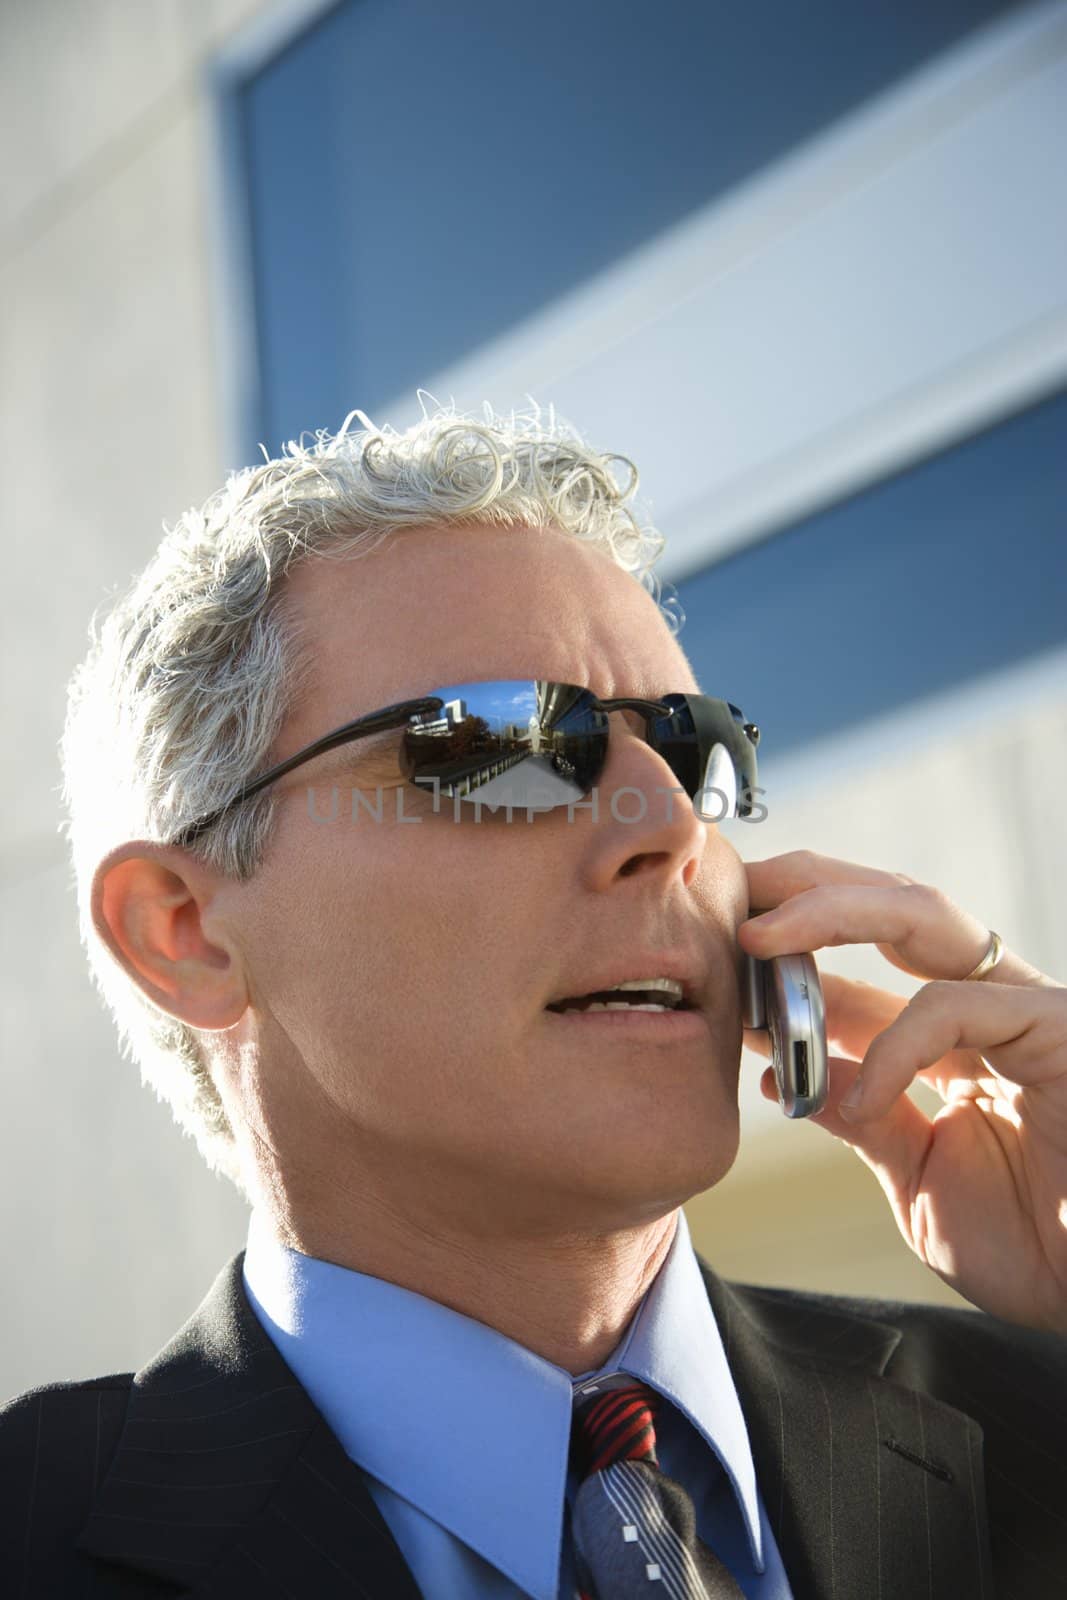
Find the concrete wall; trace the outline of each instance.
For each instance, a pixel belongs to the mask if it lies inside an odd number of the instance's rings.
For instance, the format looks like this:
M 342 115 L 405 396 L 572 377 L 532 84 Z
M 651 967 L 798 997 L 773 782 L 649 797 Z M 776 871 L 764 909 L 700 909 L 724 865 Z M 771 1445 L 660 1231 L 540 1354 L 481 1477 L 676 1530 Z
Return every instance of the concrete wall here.
M 148 1359 L 198 1303 L 220 1265 L 243 1244 L 247 1209 L 227 1184 L 212 1177 L 116 1048 L 110 1024 L 85 975 L 59 822 L 57 748 L 66 678 L 85 648 L 87 617 L 150 556 L 162 522 L 204 498 L 223 476 L 221 374 L 216 350 L 209 180 L 213 156 L 202 64 L 251 16 L 266 9 L 252 0 L 143 0 L 133 15 L 124 0 L 9 0 L 0 10 L 0 87 L 8 124 L 0 235 L 4 346 L 0 369 L 0 467 L 6 487 L 9 576 L 2 590 L 5 782 L 0 797 L 4 1125 L 0 1140 L 0 1269 L 6 1289 L 0 1397 L 49 1380 L 131 1369 Z M 900 740 L 891 761 L 857 747 L 842 753 L 850 800 L 831 816 L 800 771 L 789 804 L 743 847 L 756 856 L 801 844 L 930 878 L 986 919 L 1031 959 L 1063 974 L 1067 952 L 1054 881 L 1063 881 L 1063 838 L 1054 807 L 1006 808 L 988 793 L 988 776 L 1009 761 L 1039 772 L 1050 749 L 1062 752 L 1067 696 L 1044 683 L 1038 707 L 1005 735 L 992 705 L 972 707 L 958 740 Z M 867 1169 L 814 1128 L 787 1126 L 747 1088 L 748 1143 L 738 1167 L 720 1189 L 690 1205 L 697 1243 L 721 1269 L 744 1278 L 921 1297 L 948 1293 L 909 1258 Z M 918 827 L 905 801 L 920 776 L 946 800 Z M 853 969 L 868 978 L 885 965 L 859 955 Z
M 57 758 L 67 676 L 86 648 L 88 616 L 143 565 L 160 538 L 161 522 L 208 495 L 223 474 L 209 287 L 206 120 L 201 63 L 250 8 L 232 1 L 147 0 L 133 11 L 123 0 L 17 0 L 0 8 L 0 86 L 6 125 L 0 240 L 3 352 L 0 362 L 0 474 L 5 485 L 8 576 L 2 594 L 5 771 L 0 834 L 4 1120 L 0 1166 L 0 1268 L 7 1302 L 0 1348 L 0 1393 L 55 1379 L 128 1369 L 145 1361 L 195 1307 L 219 1265 L 243 1243 L 247 1209 L 230 1186 L 212 1177 L 128 1062 L 120 1061 L 109 1019 L 91 988 L 79 944 L 59 816 Z

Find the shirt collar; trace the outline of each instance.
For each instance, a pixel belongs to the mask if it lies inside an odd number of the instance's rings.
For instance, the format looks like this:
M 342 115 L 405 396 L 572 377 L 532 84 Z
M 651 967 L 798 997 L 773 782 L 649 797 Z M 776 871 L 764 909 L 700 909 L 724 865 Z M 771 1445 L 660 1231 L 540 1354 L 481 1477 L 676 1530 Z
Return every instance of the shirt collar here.
M 266 1218 L 256 1209 L 251 1218 L 244 1264 L 244 1283 L 258 1318 L 352 1460 L 466 1543 L 531 1595 L 555 1598 L 558 1582 L 574 1391 L 598 1374 L 576 1378 L 484 1324 L 396 1284 L 302 1254 L 278 1242 Z M 756 1570 L 763 1568 L 754 1468 L 745 1423 L 682 1211 L 670 1250 L 618 1347 L 599 1374 L 623 1370 L 654 1388 L 679 1407 L 722 1461 L 741 1505 Z

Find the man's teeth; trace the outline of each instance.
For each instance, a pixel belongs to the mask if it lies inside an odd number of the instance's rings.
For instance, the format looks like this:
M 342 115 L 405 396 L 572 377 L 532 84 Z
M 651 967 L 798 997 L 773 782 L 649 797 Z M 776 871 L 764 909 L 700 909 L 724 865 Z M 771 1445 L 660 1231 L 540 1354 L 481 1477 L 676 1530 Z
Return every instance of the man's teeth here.
M 609 1010 L 624 1010 L 631 1011 L 666 1012 L 674 1008 L 654 1003 L 606 1002 L 592 1002 L 584 1007 L 584 1011 Z M 568 1007 L 565 1010 L 579 1009 Z

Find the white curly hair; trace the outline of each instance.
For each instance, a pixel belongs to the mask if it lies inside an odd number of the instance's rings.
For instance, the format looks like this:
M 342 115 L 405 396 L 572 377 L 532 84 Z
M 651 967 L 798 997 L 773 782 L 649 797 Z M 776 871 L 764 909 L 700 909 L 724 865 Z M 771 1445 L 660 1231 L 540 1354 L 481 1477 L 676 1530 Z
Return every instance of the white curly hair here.
M 117 1023 L 122 1044 L 213 1171 L 226 1175 L 251 1203 L 231 1125 L 196 1030 L 155 1007 L 110 956 L 91 925 L 90 894 L 95 867 L 108 849 L 133 838 L 171 843 L 187 824 L 222 804 L 263 769 L 303 677 L 299 650 L 287 621 L 285 576 L 299 560 L 355 556 L 408 527 L 428 525 L 552 526 L 601 547 L 653 595 L 673 635 L 682 618 L 652 570 L 665 541 L 629 504 L 637 488 L 638 470 L 625 456 L 597 454 L 551 407 L 497 417 L 487 403 L 482 420 L 422 401 L 423 419 L 400 434 L 354 410 L 335 436 L 323 430 L 287 444 L 278 458 L 232 473 L 222 488 L 168 529 L 152 561 L 102 622 L 90 625 L 91 650 L 72 676 L 62 748 L 66 826 L 77 884 L 81 930 L 93 976 Z M 270 790 L 229 812 L 197 842 L 195 851 L 220 871 L 244 880 L 255 872 L 271 829 L 273 804 Z M 629 470 L 623 487 L 610 469 L 616 461 Z

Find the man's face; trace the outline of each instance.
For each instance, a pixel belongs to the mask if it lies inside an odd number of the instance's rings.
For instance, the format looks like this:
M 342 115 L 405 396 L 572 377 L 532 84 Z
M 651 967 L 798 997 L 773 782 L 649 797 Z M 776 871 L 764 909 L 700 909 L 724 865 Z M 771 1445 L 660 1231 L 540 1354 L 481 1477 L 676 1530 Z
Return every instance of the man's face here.
M 737 1080 L 741 1042 L 735 932 L 748 907 L 741 860 L 716 827 L 698 821 L 665 761 L 641 739 L 633 713 L 612 713 L 609 757 L 599 784 L 599 821 L 586 810 L 480 815 L 421 794 L 400 778 L 394 755 L 351 744 L 285 779 L 271 846 L 254 880 L 226 891 L 224 908 L 246 960 L 253 1000 L 241 1033 L 257 1046 L 242 1056 L 240 1116 L 254 1125 L 259 1156 L 277 1167 L 291 1200 L 317 1209 L 354 1193 L 477 1231 L 535 1235 L 565 1226 L 641 1224 L 713 1184 L 730 1166 L 738 1145 Z M 405 532 L 355 560 L 308 560 L 292 573 L 289 596 L 313 674 L 271 757 L 280 760 L 353 717 L 445 685 L 484 679 L 546 678 L 589 687 L 601 697 L 656 695 L 700 688 L 652 599 L 603 553 L 555 530 L 425 528 Z M 703 1017 L 678 1028 L 660 1017 L 558 1016 L 546 1004 L 591 990 L 607 966 L 630 978 L 660 975 L 649 953 L 687 958 L 703 997 Z M 383 800 L 380 824 L 365 807 L 351 820 L 355 787 Z M 609 804 L 621 788 L 645 793 L 646 816 L 631 793 Z

